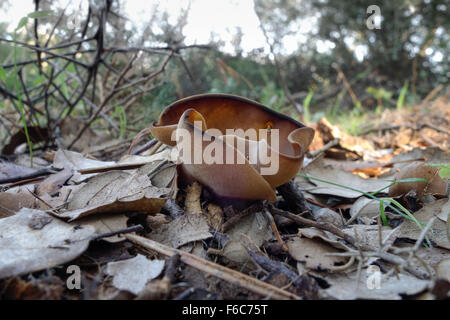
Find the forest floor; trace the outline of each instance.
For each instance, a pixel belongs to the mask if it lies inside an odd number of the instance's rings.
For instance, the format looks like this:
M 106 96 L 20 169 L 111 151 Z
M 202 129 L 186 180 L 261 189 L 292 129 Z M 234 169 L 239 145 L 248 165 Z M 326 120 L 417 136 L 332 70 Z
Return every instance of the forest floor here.
M 138 143 L 129 153 L 130 141 L 105 141 L 104 137 L 90 130 L 75 146 L 75 151 L 62 150 L 35 152 L 31 169 L 29 154 L 17 153 L 7 161 L 0 162 L 0 299 L 261 299 L 267 297 L 276 299 L 441 299 L 450 296 L 450 262 L 448 181 L 450 158 L 450 97 L 441 96 L 432 101 L 399 110 L 386 110 L 368 122 L 361 136 L 351 136 L 323 119 L 313 125 L 316 135 L 299 174 L 293 181 L 277 189 L 278 199 L 275 203 L 257 202 L 243 210 L 217 205 L 198 182 L 183 188 L 176 186 L 176 165 L 171 161 L 169 148 L 156 142 Z M 76 133 L 67 128 L 63 137 L 69 139 Z

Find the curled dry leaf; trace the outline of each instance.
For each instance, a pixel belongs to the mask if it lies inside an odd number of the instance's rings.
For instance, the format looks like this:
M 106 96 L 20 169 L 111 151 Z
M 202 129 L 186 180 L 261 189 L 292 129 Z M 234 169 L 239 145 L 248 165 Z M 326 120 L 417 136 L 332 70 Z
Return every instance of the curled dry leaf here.
M 154 123 L 151 129 L 152 134 L 160 141 L 168 145 L 175 146 L 185 152 L 180 152 L 180 172 L 183 179 L 189 182 L 196 181 L 209 188 L 216 195 L 221 198 L 256 200 L 276 200 L 274 188 L 286 182 L 295 176 L 302 164 L 304 155 L 314 136 L 314 130 L 284 115 L 278 113 L 260 104 L 250 100 L 232 95 L 216 94 L 208 94 L 189 97 L 178 101 L 167 107 L 160 116 L 158 123 Z M 207 164 L 204 160 L 199 164 L 193 161 L 196 156 L 193 151 L 194 144 L 187 141 L 185 136 L 178 143 L 172 134 L 178 129 L 184 129 L 192 137 L 197 136 L 201 137 L 202 150 L 209 151 L 213 158 L 219 157 L 222 163 Z M 249 161 L 249 154 L 256 154 L 263 147 L 267 147 L 270 152 L 270 157 L 279 157 L 279 169 L 276 174 L 263 174 L 262 168 L 269 167 L 270 163 L 265 165 L 259 161 Z M 279 148 L 270 145 L 273 129 L 278 129 L 279 135 Z M 249 129 L 256 129 L 256 137 L 248 138 L 245 132 Z M 227 135 L 227 129 L 242 129 L 242 133 L 234 130 L 234 134 Z M 245 145 L 245 154 L 236 147 L 237 143 Z M 233 164 L 226 161 L 232 154 Z M 268 133 L 265 138 L 261 133 L 261 129 Z M 199 122 L 202 127 L 196 127 Z
M 120 290 L 125 290 L 137 295 L 143 290 L 148 280 L 154 279 L 159 276 L 163 269 L 165 264 L 164 260 L 148 260 L 145 256 L 138 254 L 137 256 L 131 259 L 107 263 L 106 274 L 113 276 L 113 285 Z
M 337 126 L 333 126 L 326 118 L 321 118 L 317 124 L 317 129 L 320 133 L 323 138 L 323 141 L 326 143 L 335 139 L 339 139 L 339 144 L 343 149 L 351 151 L 363 157 L 367 157 L 369 155 L 373 157 L 375 150 L 373 143 L 371 141 L 364 139 L 360 137 L 352 136 L 340 130 Z
M 413 162 L 401 168 L 400 171 L 396 174 L 395 179 L 397 180 L 413 178 L 420 178 L 427 179 L 428 182 L 417 181 L 415 182 L 399 182 L 390 187 L 389 192 L 389 196 L 400 196 L 405 194 L 412 190 L 417 190 L 419 199 L 425 194 L 440 195 L 445 195 L 447 192 L 447 183 L 446 179 L 442 179 L 438 174 L 439 168 L 430 166 L 422 162 Z
M 90 237 L 95 233 L 94 228 L 88 226 L 81 228 L 77 228 L 58 219 L 50 217 L 51 221 L 49 221 L 49 215 L 41 211 L 24 208 L 15 215 L 7 218 L 0 219 L 0 278 L 3 278 L 54 267 L 72 260 L 78 256 L 86 250 L 88 246 Z
M 74 220 L 91 214 L 100 213 L 122 213 L 129 212 L 158 213 L 167 199 L 160 198 L 168 194 L 169 189 L 163 188 L 159 188 L 152 186 L 150 181 L 147 176 L 135 175 L 129 173 L 117 171 L 111 171 L 94 177 L 85 185 L 75 193 L 72 199 L 68 205 L 68 210 L 59 214 L 60 217 Z

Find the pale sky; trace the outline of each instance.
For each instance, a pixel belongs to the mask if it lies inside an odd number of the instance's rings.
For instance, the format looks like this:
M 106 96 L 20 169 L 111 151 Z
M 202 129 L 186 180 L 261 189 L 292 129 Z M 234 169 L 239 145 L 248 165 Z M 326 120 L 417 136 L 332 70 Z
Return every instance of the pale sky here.
M 159 4 L 160 10 L 167 10 L 170 15 L 170 22 L 175 22 L 182 8 L 187 8 L 191 4 L 187 20 L 187 24 L 183 30 L 186 44 L 207 44 L 211 37 L 211 33 L 216 34 L 218 38 L 225 42 L 223 50 L 227 52 L 233 52 L 233 47 L 231 41 L 238 27 L 242 30 L 243 35 L 241 46 L 244 52 L 263 47 L 267 53 L 268 49 L 266 41 L 259 27 L 259 20 L 255 13 L 253 0 L 145 0 L 126 0 L 125 5 L 125 14 L 131 22 L 139 26 L 149 20 L 152 11 L 152 7 Z M 10 23 L 11 32 L 22 17 L 34 10 L 33 0 L 12 0 L 6 16 L 3 11 L 0 21 Z M 302 34 L 310 31 L 306 29 L 301 31 L 295 36 L 289 36 L 284 39 L 283 45 L 285 53 L 291 53 L 298 48 L 298 44 L 306 41 L 306 36 Z M 56 0 L 55 4 L 59 7 L 64 7 L 70 2 L 67 12 L 78 9 L 81 2 L 83 10 L 87 10 L 87 0 Z M 330 43 L 318 42 L 318 52 L 324 52 L 331 47 Z

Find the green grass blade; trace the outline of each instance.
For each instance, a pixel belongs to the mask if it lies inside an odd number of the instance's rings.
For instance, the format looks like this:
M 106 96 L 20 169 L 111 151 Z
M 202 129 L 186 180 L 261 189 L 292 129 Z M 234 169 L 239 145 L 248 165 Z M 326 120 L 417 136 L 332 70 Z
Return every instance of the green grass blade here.
M 408 90 L 408 81 L 405 81 L 405 83 L 403 87 L 402 88 L 397 101 L 397 105 L 396 106 L 397 110 L 402 109 L 404 104 L 406 94 Z

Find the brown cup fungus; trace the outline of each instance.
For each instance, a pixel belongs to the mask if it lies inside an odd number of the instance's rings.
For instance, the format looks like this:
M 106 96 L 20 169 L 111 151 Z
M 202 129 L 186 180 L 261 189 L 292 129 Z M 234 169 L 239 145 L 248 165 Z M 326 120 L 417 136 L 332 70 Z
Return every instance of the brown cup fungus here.
M 205 94 L 193 96 L 179 100 L 165 108 L 161 114 L 158 122 L 152 125 L 151 132 L 155 138 L 165 144 L 178 147 L 180 163 L 178 167 L 182 183 L 197 181 L 210 190 L 217 197 L 226 199 L 259 200 L 276 200 L 275 188 L 287 182 L 297 174 L 302 165 L 304 156 L 314 136 L 314 130 L 285 115 L 276 112 L 256 102 L 238 96 L 223 94 Z

